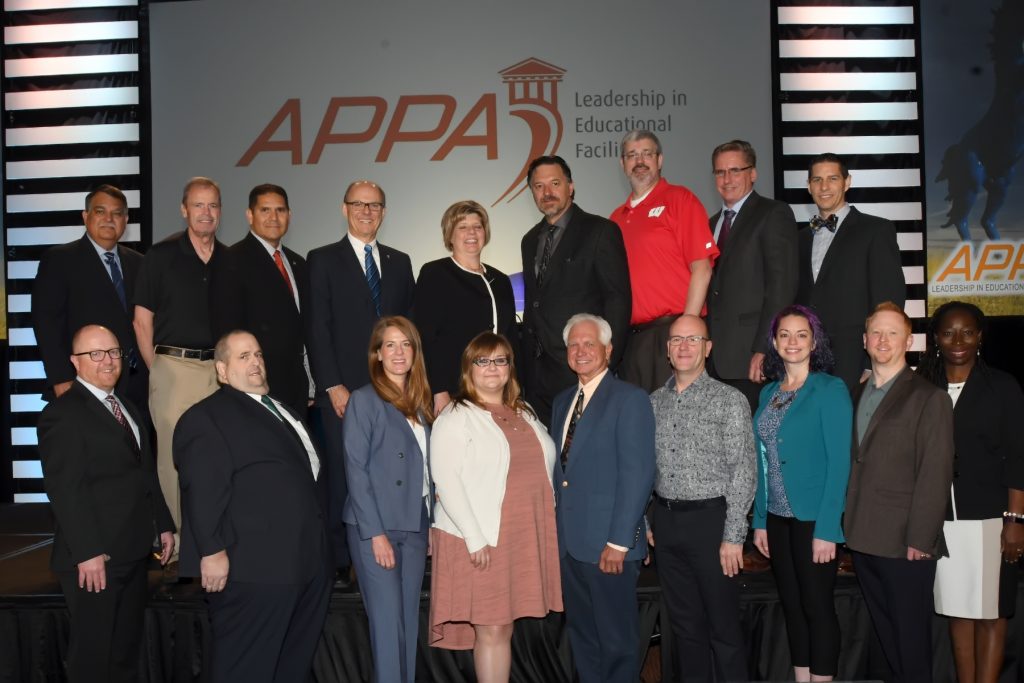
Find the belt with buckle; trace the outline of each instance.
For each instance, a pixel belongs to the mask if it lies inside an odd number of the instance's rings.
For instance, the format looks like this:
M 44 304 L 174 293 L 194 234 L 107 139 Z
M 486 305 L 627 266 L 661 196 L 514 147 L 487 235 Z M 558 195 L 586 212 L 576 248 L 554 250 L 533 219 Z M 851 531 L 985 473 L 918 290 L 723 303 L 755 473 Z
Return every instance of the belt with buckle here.
M 657 503 L 670 510 L 681 511 L 691 511 L 710 508 L 725 507 L 726 503 L 724 496 L 720 496 L 706 499 L 680 500 L 667 499 L 662 497 L 655 493 L 654 498 Z
M 154 352 L 161 355 L 166 355 L 178 358 L 204 361 L 213 359 L 214 355 L 214 350 L 210 349 L 194 349 L 165 345 L 155 345 Z

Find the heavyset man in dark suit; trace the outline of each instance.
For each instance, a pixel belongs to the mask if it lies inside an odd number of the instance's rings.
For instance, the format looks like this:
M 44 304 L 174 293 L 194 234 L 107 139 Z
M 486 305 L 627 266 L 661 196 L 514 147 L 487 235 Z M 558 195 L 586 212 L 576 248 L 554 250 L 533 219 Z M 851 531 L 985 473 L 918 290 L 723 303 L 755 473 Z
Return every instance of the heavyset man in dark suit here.
M 166 564 L 174 548 L 174 526 L 157 481 L 148 424 L 136 407 L 115 390 L 122 368 L 122 350 L 110 329 L 91 324 L 78 331 L 71 341 L 70 361 L 77 374 L 70 387 L 44 409 L 39 422 L 39 450 L 44 476 L 44 484 L 56 522 L 50 566 L 57 575 L 70 613 L 71 633 L 66 672 L 71 682 L 136 682 L 144 610 L 148 598 L 146 565 L 157 535 L 160 543 L 160 561 Z
M 652 491 L 655 473 L 655 421 L 649 398 L 644 390 L 615 378 L 609 370 L 609 360 L 613 350 L 611 328 L 601 317 L 580 313 L 568 319 L 563 331 L 569 366 L 577 376 L 577 383 L 555 397 L 550 432 L 561 454 L 561 465 L 556 464 L 553 478 L 557 499 L 557 528 L 568 633 L 579 678 L 584 683 L 635 682 L 639 674 L 637 581 L 640 564 L 647 552 L 643 512 Z
M 902 307 L 907 294 L 895 229 L 891 221 L 862 213 L 846 203 L 845 196 L 851 185 L 852 178 L 844 161 L 835 154 L 827 153 L 815 157 L 809 165 L 808 188 L 818 210 L 809 227 L 800 232 L 799 279 L 796 303 L 812 306 L 819 315 L 829 335 L 835 360 L 834 374 L 844 380 L 852 393 L 869 372 L 862 341 L 863 321 L 881 301 L 891 301 Z
M 756 152 L 747 141 L 735 140 L 717 146 L 711 157 L 716 187 L 723 200 L 723 208 L 708 220 L 720 253 L 714 267 L 707 298 L 709 334 L 715 341 L 710 360 L 712 374 L 743 392 L 750 404 L 752 413 L 756 409 L 763 380 L 762 363 L 769 344 L 769 328 L 775 313 L 794 301 L 799 277 L 797 227 L 793 213 L 788 204 L 760 196 L 753 187 L 757 179 Z
M 209 679 L 218 683 L 295 682 L 308 680 L 313 657 L 324 624 L 331 585 L 329 549 L 324 522 L 323 501 L 316 484 L 321 462 L 301 419 L 282 402 L 270 397 L 262 351 L 253 334 L 235 331 L 221 338 L 216 345 L 215 363 L 220 389 L 182 414 L 174 434 L 174 456 L 180 475 L 183 517 L 180 572 L 184 576 L 199 576 L 206 594 L 214 640 Z
M 904 357 L 912 342 L 910 320 L 899 305 L 883 301 L 867 320 L 863 343 L 871 360 L 871 375 L 856 391 L 852 460 L 844 520 L 846 543 L 853 553 L 854 567 L 874 626 L 896 682 L 932 682 L 931 622 L 933 610 L 933 587 L 937 558 L 946 554 L 943 526 L 952 478 L 954 448 L 952 403 L 946 393 L 912 371 Z
M 148 400 L 148 370 L 138 352 L 132 321 L 132 297 L 142 257 L 138 252 L 118 244 L 125 231 L 128 218 L 127 200 L 121 190 L 111 185 L 101 185 L 86 196 L 83 218 L 86 233 L 80 240 L 52 247 L 43 256 L 33 285 L 32 320 L 50 391 L 58 397 L 71 388 L 77 372 L 69 361 L 72 335 L 86 324 L 98 324 L 107 327 L 122 343 L 123 358 L 118 390 L 137 406 L 146 407 Z
M 614 370 L 622 356 L 629 324 L 631 300 L 629 273 L 621 232 L 612 221 L 585 212 L 574 203 L 574 188 L 570 168 L 560 156 L 545 156 L 534 159 L 529 166 L 527 181 L 537 206 L 545 217 L 523 237 L 521 244 L 525 295 L 523 341 L 526 396 L 543 424 L 550 424 L 552 397 L 577 380 L 565 363 L 566 352 L 562 331 L 566 321 L 574 314 L 587 312 L 602 316 L 612 328 L 610 365 Z
M 385 194 L 379 186 L 367 180 L 358 180 L 347 187 L 341 209 L 348 223 L 348 233 L 338 242 L 312 250 L 308 255 L 311 290 L 307 341 L 316 393 L 316 406 L 323 428 L 326 447 L 325 470 L 329 492 L 330 528 L 335 564 L 343 581 L 347 577 L 350 560 L 341 513 L 347 494 L 345 479 L 342 422 L 350 393 L 369 382 L 367 350 L 372 329 L 379 317 L 391 315 L 409 316 L 413 301 L 414 279 L 409 255 L 378 243 L 377 236 L 386 212 Z
M 211 296 L 211 326 L 215 339 L 235 329 L 251 330 L 263 350 L 270 385 L 274 387 L 274 394 L 301 416 L 306 416 L 310 397 L 310 379 L 307 370 L 304 315 L 308 308 L 309 278 L 305 260 L 281 243 L 288 230 L 291 216 L 287 193 L 281 186 L 263 183 L 250 191 L 246 214 L 251 230 L 243 239 L 226 249 L 214 281 Z

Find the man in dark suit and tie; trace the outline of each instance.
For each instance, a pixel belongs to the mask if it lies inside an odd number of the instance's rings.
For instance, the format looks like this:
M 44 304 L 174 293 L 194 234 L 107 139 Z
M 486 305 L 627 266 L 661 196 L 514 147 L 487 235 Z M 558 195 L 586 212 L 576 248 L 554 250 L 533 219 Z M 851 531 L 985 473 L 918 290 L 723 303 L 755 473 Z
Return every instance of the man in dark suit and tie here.
M 281 186 L 261 183 L 250 191 L 246 214 L 251 230 L 244 238 L 227 249 L 211 288 L 211 326 L 215 339 L 237 329 L 250 330 L 256 337 L 264 353 L 269 384 L 274 387 L 274 393 L 300 416 L 306 417 L 310 396 L 310 380 L 306 355 L 304 314 L 308 308 L 309 278 L 305 260 L 281 243 L 288 230 L 291 216 L 287 193 Z
M 527 181 L 537 206 L 545 217 L 525 235 L 521 242 L 525 299 L 523 341 L 526 395 L 543 424 L 550 424 L 552 397 L 577 380 L 565 363 L 566 351 L 561 331 L 571 315 L 584 312 L 602 316 L 611 325 L 613 354 L 609 365 L 615 369 L 625 347 L 631 308 L 630 281 L 625 249 L 620 229 L 612 221 L 585 212 L 574 203 L 574 188 L 570 168 L 560 156 L 545 156 L 534 159 L 529 166 Z
M 329 555 L 322 500 L 315 482 L 320 473 L 320 460 L 302 420 L 282 402 L 270 397 L 262 351 L 255 337 L 247 332 L 232 332 L 219 339 L 215 348 L 215 366 L 221 389 L 184 412 L 175 430 L 173 448 L 181 486 L 183 523 L 179 573 L 184 576 L 199 576 L 207 596 L 213 640 L 209 679 L 218 683 L 266 681 L 285 683 L 308 680 L 315 650 L 325 621 L 331 585 Z
M 132 296 L 142 257 L 138 252 L 118 244 L 126 229 L 128 217 L 127 201 L 122 191 L 111 185 L 101 185 L 86 196 L 83 218 L 86 234 L 79 240 L 50 248 L 42 257 L 33 286 L 32 320 L 50 391 L 58 397 L 71 388 L 76 372 L 69 360 L 72 334 L 89 323 L 106 326 L 122 343 L 123 358 L 118 390 L 138 406 L 146 407 L 148 399 L 148 369 L 139 354 L 132 322 Z
M 558 535 L 566 618 L 573 657 L 581 682 L 635 682 L 639 674 L 637 581 L 640 565 L 647 551 L 643 513 L 653 487 L 655 472 L 655 421 L 649 397 L 642 389 L 614 377 L 608 368 L 613 348 L 611 328 L 601 317 L 579 313 L 568 320 L 562 332 L 569 364 L 578 382 L 555 397 L 550 432 L 562 456 L 554 471 Z
M 308 255 L 311 290 L 307 342 L 316 392 L 315 405 L 322 424 L 327 452 L 324 465 L 329 493 L 330 531 L 339 578 L 344 582 L 348 575 L 350 560 L 341 513 L 347 495 L 341 422 L 351 392 L 369 383 L 368 347 L 372 329 L 379 317 L 393 315 L 409 316 L 413 302 L 414 279 L 409 255 L 379 243 L 376 238 L 386 212 L 385 193 L 378 185 L 367 180 L 358 180 L 347 188 L 341 209 L 348 223 L 348 233 L 337 242 L 312 250 Z
M 852 178 L 844 161 L 835 154 L 825 153 L 813 158 L 809 166 L 808 188 L 819 213 L 811 219 L 809 227 L 801 231 L 799 241 L 799 281 L 796 303 L 811 306 L 817 311 L 829 335 L 835 360 L 834 374 L 844 380 L 851 392 L 867 377 L 869 365 L 862 343 L 863 321 L 881 301 L 891 301 L 902 307 L 905 303 L 906 288 L 895 228 L 889 220 L 862 213 L 845 202 L 845 196 L 851 185 Z
M 123 351 L 112 331 L 98 325 L 87 325 L 70 339 L 69 359 L 77 374 L 70 386 L 41 412 L 38 429 L 44 484 L 56 522 L 51 561 L 52 570 L 57 574 L 70 615 L 70 645 L 67 657 L 67 671 L 70 681 L 133 682 L 138 680 L 139 644 L 148 597 L 146 564 L 158 537 L 161 563 L 168 562 L 174 547 L 174 526 L 157 481 L 149 427 L 141 412 L 116 389 L 121 372 Z
M 871 360 L 870 377 L 858 387 L 854 397 L 855 413 L 851 467 L 844 518 L 845 541 L 852 552 L 855 570 L 876 632 L 895 678 L 899 683 L 929 683 L 933 681 L 931 648 L 934 581 L 938 557 L 947 555 L 943 527 L 952 480 L 954 451 L 952 403 L 947 393 L 912 371 L 904 358 L 912 343 L 911 322 L 900 305 L 883 301 L 866 321 L 863 343 Z
M 709 334 L 715 341 L 710 360 L 712 374 L 743 392 L 750 404 L 752 413 L 756 409 L 763 380 L 762 363 L 769 344 L 768 333 L 772 319 L 779 310 L 793 302 L 799 282 L 797 228 L 793 212 L 787 204 L 760 196 L 753 187 L 757 179 L 756 152 L 747 141 L 733 140 L 716 147 L 712 155 L 712 164 L 716 187 L 723 200 L 723 209 L 708 220 L 720 253 L 715 263 L 707 299 Z

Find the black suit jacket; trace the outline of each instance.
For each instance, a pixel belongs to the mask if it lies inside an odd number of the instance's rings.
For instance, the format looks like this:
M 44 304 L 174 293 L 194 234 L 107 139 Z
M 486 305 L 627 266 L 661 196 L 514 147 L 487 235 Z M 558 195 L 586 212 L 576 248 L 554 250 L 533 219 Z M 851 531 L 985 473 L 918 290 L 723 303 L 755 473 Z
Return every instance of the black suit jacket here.
M 1024 414 L 1024 395 L 1015 377 L 990 366 L 976 366 L 971 372 L 954 408 L 954 436 L 955 452 L 953 484 L 958 516 L 963 519 L 999 518 L 1007 507 L 1007 488 L 1024 490 L 1024 434 L 1018 425 Z M 947 511 L 947 519 L 952 519 L 952 509 Z
M 846 219 L 842 222 L 827 252 L 816 281 L 812 278 L 811 259 L 813 232 L 809 227 L 800 232 L 800 276 L 796 302 L 813 307 L 819 315 L 830 337 L 835 361 L 834 374 L 842 378 L 853 393 L 863 371 L 871 366 L 863 349 L 864 324 L 867 317 L 878 303 L 891 301 L 902 307 L 906 297 L 906 287 L 895 229 L 892 223 L 885 219 L 861 213 L 852 206 Z
M 307 343 L 319 405 L 330 405 L 324 390 L 342 384 L 351 392 L 369 382 L 367 354 L 371 330 L 378 319 L 361 262 L 357 258 L 350 243 L 351 236 L 347 235 L 339 241 L 311 251 L 308 255 L 311 290 Z M 414 281 L 410 259 L 406 254 L 378 243 L 381 263 L 381 300 L 382 316 L 395 315 L 409 316 L 412 308 Z
M 142 259 L 141 254 L 124 246 L 117 246 L 127 296 L 128 310 L 123 307 L 104 264 L 86 235 L 79 240 L 50 248 L 43 254 L 33 286 L 32 299 L 32 320 L 48 383 L 52 385 L 73 380 L 77 374 L 69 361 L 72 335 L 86 324 L 99 324 L 111 330 L 127 354 L 117 389 L 138 405 L 145 406 L 148 401 L 148 370 L 138 354 L 134 330 L 132 301 L 135 284 Z
M 115 391 L 115 395 L 139 428 L 141 448 L 137 455 L 129 434 L 115 419 L 112 413 L 80 382 L 75 381 L 69 391 L 45 407 L 38 422 L 39 452 L 43 468 L 45 490 L 49 497 L 56 522 L 51 564 L 54 571 L 71 571 L 79 563 L 102 554 L 110 555 L 110 563 L 124 563 L 144 560 L 152 550 L 155 538 L 160 533 L 175 529 L 159 486 L 147 423 L 136 408 Z
M 423 264 L 415 285 L 414 319 L 422 338 L 424 354 L 431 389 L 434 393 L 447 392 L 453 395 L 458 390 L 461 371 L 461 356 L 468 343 L 478 334 L 494 329 L 495 307 L 497 311 L 497 333 L 505 335 L 513 347 L 513 353 L 518 352 L 515 300 L 509 276 L 487 264 L 485 277 L 465 271 L 449 257 Z
M 787 204 L 760 196 L 752 191 L 734 218 L 729 235 L 715 264 L 707 300 L 710 334 L 713 340 L 712 359 L 719 376 L 725 379 L 747 379 L 750 359 L 754 352 L 768 353 L 770 324 L 777 312 L 794 301 L 799 277 L 797 228 L 793 212 Z M 713 233 L 720 216 L 720 212 L 708 219 Z
M 314 479 L 307 451 L 293 430 L 253 398 L 227 385 L 186 411 L 175 428 L 173 446 L 182 498 L 182 533 L 179 570 L 183 576 L 200 576 L 200 559 L 226 549 L 229 559 L 230 580 L 260 583 L 306 583 L 325 570 L 328 554 L 321 490 Z
M 294 299 L 274 261 L 260 241 L 251 233 L 226 250 L 215 274 L 211 289 L 211 326 L 214 339 L 218 339 L 225 333 L 239 329 L 250 331 L 257 338 L 264 353 L 269 385 L 275 396 L 289 405 L 300 415 L 304 415 L 308 404 L 309 380 L 304 366 L 305 340 L 304 315 L 308 307 L 309 277 L 305 259 L 284 246 L 282 251 L 291 268 L 301 310 L 296 308 Z
M 617 366 L 625 347 L 631 311 L 631 292 L 627 259 L 621 232 L 616 224 L 605 218 L 587 213 L 573 203 L 571 218 L 552 255 L 543 284 L 538 286 L 535 272 L 538 248 L 548 229 L 548 222 L 543 219 L 524 236 L 521 243 L 525 297 L 523 349 L 531 357 L 537 354 L 538 342 L 543 354 L 560 364 L 566 364 L 566 348 L 562 338 L 563 327 L 571 316 L 581 312 L 599 315 L 609 322 L 613 333 L 613 353 L 610 364 L 613 369 Z

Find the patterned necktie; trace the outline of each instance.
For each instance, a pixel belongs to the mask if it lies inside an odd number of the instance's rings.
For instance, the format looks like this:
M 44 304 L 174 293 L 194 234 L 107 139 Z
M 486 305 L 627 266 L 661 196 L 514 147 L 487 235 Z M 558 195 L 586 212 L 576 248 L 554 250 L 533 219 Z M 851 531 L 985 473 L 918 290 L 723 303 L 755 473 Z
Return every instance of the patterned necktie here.
M 108 252 L 103 253 L 104 258 L 109 269 L 111 279 L 123 308 L 127 311 L 127 300 L 123 277 L 114 252 Z
M 374 305 L 376 314 L 379 318 L 382 314 L 381 305 L 381 288 L 380 275 L 373 257 L 371 245 L 364 245 L 364 254 L 365 274 L 366 278 Z
M 727 209 L 722 213 L 724 215 L 717 242 L 717 246 L 721 252 L 730 232 L 733 220 L 736 214 L 736 211 L 731 209 Z
M 139 445 L 131 426 L 124 415 L 118 402 L 112 394 L 106 396 L 106 401 L 110 406 L 116 421 L 127 431 L 134 449 L 136 457 L 139 458 Z
M 558 226 L 549 224 L 545 243 L 537 273 L 537 283 L 539 287 L 543 283 L 553 250 L 554 236 Z
M 292 284 L 282 258 L 280 249 L 274 250 L 274 261 L 286 284 L 290 294 L 294 295 Z
M 820 231 L 823 227 L 834 233 L 837 229 L 837 216 L 833 214 L 826 218 L 816 215 L 811 218 L 809 224 L 812 229 L 816 232 Z
M 572 442 L 575 429 L 578 421 L 583 413 L 584 395 L 583 389 L 581 388 L 568 426 L 560 457 L 561 465 L 564 471 L 567 464 L 567 458 Z

